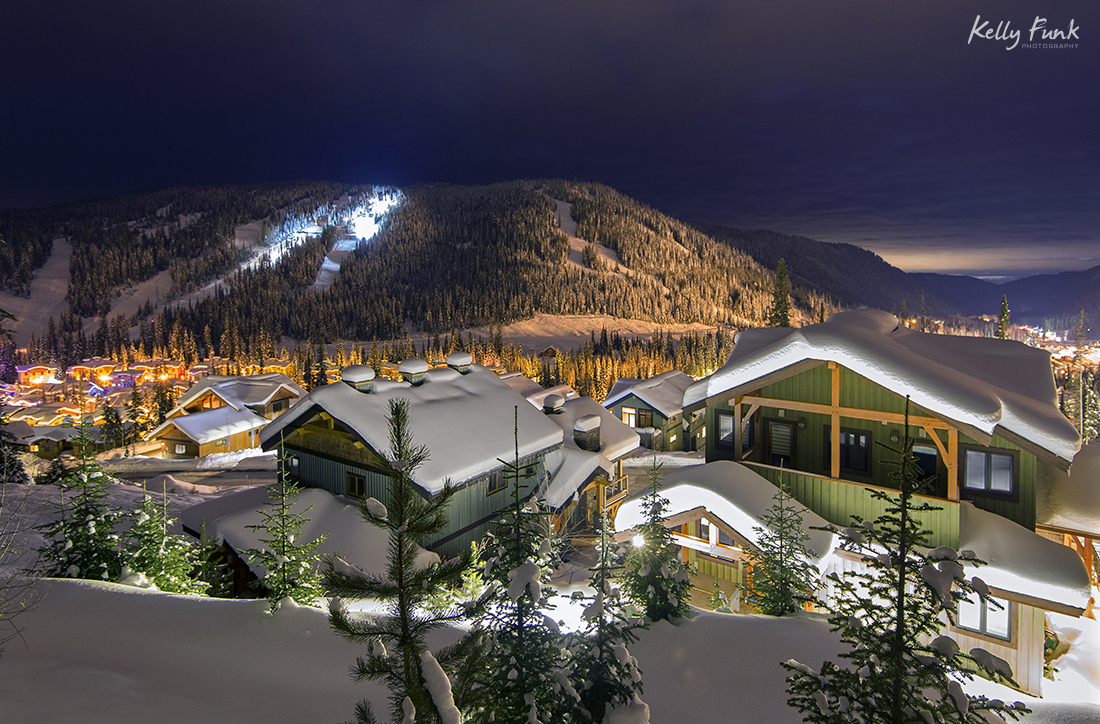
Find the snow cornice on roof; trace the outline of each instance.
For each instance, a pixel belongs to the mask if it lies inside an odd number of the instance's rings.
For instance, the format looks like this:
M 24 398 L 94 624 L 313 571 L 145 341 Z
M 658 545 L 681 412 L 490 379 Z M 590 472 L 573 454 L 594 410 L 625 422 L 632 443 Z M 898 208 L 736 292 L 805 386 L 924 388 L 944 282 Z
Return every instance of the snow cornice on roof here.
M 602 405 L 609 408 L 624 399 L 632 395 L 649 405 L 668 418 L 680 413 L 684 405 L 686 392 L 693 384 L 692 377 L 679 370 L 672 370 L 645 380 L 621 379 L 616 381 Z
M 437 493 L 449 482 L 458 485 L 503 467 L 501 461 L 515 458 L 515 421 L 518 414 L 519 455 L 521 459 L 563 444 L 563 431 L 486 367 L 474 364 L 466 375 L 448 369 L 430 370 L 421 385 L 386 380 L 376 381 L 371 392 L 361 392 L 342 382 L 325 385 L 314 390 L 265 428 L 261 435 L 261 443 L 266 450 L 277 446 L 280 438 L 322 411 L 328 414 L 376 452 L 385 455 L 389 449 L 389 402 L 406 398 L 409 402 L 409 422 L 414 443 L 428 447 L 429 459 L 413 473 L 414 482 L 431 494 Z
M 983 439 L 999 434 L 1034 451 L 1046 453 L 1062 466 L 1070 463 L 1080 446 L 1080 438 L 1074 427 L 1058 409 L 1049 353 L 1013 341 L 920 333 L 901 326 L 893 315 L 877 310 L 865 309 L 835 314 L 827 322 L 797 329 L 773 328 L 745 330 L 737 335 L 735 347 L 725 367 L 691 386 L 685 395 L 685 409 L 691 411 L 761 387 L 822 363 L 834 362 L 903 397 L 909 396 L 914 405 Z

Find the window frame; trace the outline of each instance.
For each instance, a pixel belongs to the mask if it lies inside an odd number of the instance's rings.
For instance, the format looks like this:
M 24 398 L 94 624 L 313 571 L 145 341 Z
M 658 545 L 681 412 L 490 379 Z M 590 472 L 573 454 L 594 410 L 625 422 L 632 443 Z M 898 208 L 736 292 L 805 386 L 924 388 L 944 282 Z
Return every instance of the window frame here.
M 487 486 L 486 491 L 486 496 L 488 496 L 506 489 L 509 485 L 503 468 L 486 475 L 486 482 Z M 498 487 L 493 487 L 495 483 Z
M 1020 496 L 1020 451 L 1011 449 L 967 444 L 959 444 L 959 487 L 960 495 L 965 498 L 975 497 L 996 499 L 1011 502 L 1019 502 Z M 990 455 L 1002 455 L 1012 459 L 1012 469 L 1011 490 L 1007 492 L 991 489 L 992 477 L 990 461 Z M 986 461 L 985 487 L 980 489 L 967 486 L 968 472 L 968 453 L 985 453 Z
M 980 620 L 978 629 L 971 628 L 960 623 L 958 614 L 953 627 L 968 636 L 982 638 L 1002 645 L 1006 643 L 1015 644 L 1015 637 L 1017 609 L 1013 601 L 992 596 L 987 597 L 979 597 L 975 605 L 980 606 Z M 1008 615 L 1007 636 L 1003 637 L 997 634 L 988 632 L 987 621 L 987 613 L 990 607 L 986 598 L 992 599 L 1003 606 Z M 960 607 L 965 604 L 960 601 Z
M 620 409 L 620 418 L 624 424 L 632 428 L 637 428 L 637 407 L 632 407 L 622 406 Z
M 779 468 L 772 459 L 774 454 L 772 450 L 773 443 L 772 426 L 785 426 L 790 428 L 790 464 L 782 466 L 789 470 L 796 470 L 798 463 L 798 425 L 796 421 L 787 418 L 775 417 L 763 417 L 763 424 L 764 434 L 762 443 L 764 451 L 764 463 Z
M 639 407 L 636 410 L 637 428 L 650 428 L 654 427 L 653 420 L 654 415 L 652 410 Z M 644 424 L 647 420 L 649 424 Z
M 366 476 L 348 471 L 346 474 L 346 484 L 345 489 L 347 497 L 360 498 L 365 498 L 366 493 L 365 488 Z M 358 487 L 358 492 L 355 491 Z

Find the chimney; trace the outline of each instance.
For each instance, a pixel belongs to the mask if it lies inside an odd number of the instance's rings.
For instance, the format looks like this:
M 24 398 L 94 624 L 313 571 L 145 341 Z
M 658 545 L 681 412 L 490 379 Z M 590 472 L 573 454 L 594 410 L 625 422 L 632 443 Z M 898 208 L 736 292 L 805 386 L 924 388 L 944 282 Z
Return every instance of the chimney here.
M 398 371 L 404 380 L 413 386 L 418 386 L 422 384 L 429 367 L 427 362 L 418 358 L 410 358 L 401 362 L 398 367 Z
M 342 381 L 358 391 L 364 393 L 369 393 L 373 391 L 373 381 L 376 375 L 374 369 L 367 365 L 351 365 L 343 369 L 340 376 Z
M 473 361 L 472 355 L 464 351 L 459 350 L 447 355 L 446 362 L 448 366 L 462 374 L 467 374 Z
M 548 415 L 557 414 L 561 414 L 564 402 L 564 398 L 557 394 L 551 394 L 544 397 L 543 408 L 544 413 Z
M 580 417 L 576 420 L 573 427 L 574 433 L 574 441 L 580 449 L 593 452 L 599 452 L 601 447 L 600 434 L 600 427 L 601 421 L 599 416 L 595 414 L 591 414 Z

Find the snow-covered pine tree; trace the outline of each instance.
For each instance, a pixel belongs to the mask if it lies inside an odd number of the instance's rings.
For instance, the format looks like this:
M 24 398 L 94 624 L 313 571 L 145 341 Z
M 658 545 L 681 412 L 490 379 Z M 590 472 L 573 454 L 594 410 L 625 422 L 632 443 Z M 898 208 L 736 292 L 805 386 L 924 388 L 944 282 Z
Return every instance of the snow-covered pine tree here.
M 997 328 L 995 332 L 995 337 L 1002 339 L 1009 339 L 1011 327 L 1010 314 L 1010 310 L 1007 301 L 1007 295 L 1003 295 L 1002 299 Z
M 106 501 L 109 489 L 106 477 L 90 452 L 94 444 L 89 438 L 86 420 L 82 419 L 77 436 L 73 439 L 74 447 L 80 455 L 78 463 L 60 483 L 59 519 L 39 527 L 48 545 L 40 550 L 43 575 L 115 581 L 119 578 L 124 558 L 114 528 L 129 516 L 110 508 Z
M 780 258 L 775 273 L 772 304 L 768 314 L 768 327 L 790 327 L 791 306 L 790 297 L 790 284 L 785 259 Z
M 635 706 L 645 706 L 641 702 L 642 685 L 641 672 L 635 659 L 629 654 L 628 645 L 638 640 L 633 630 L 642 624 L 630 620 L 624 612 L 619 589 L 612 586 L 612 577 L 617 568 L 608 529 L 606 514 L 601 517 L 601 524 L 597 566 L 591 570 L 594 596 L 585 597 L 575 593 L 573 598 L 589 601 L 582 615 L 587 625 L 584 631 L 571 637 L 569 650 L 573 654 L 574 684 L 581 698 L 582 713 L 588 720 L 599 723 L 605 720 L 611 710 Z
M 549 577 L 559 561 L 557 549 L 550 539 L 548 515 L 533 498 L 525 503 L 521 496 L 521 476 L 518 441 L 518 412 L 516 408 L 516 459 L 506 464 L 506 478 L 511 481 L 512 504 L 502 515 L 486 544 L 486 577 L 497 584 L 493 600 L 478 621 L 489 641 L 486 663 L 478 673 L 480 704 L 471 715 L 471 722 L 518 722 L 550 724 L 573 720 L 579 698 L 569 679 L 568 661 L 563 649 L 564 641 L 557 625 L 547 614 L 551 598 L 555 595 Z
M 284 453 L 280 445 L 278 481 L 269 488 L 269 505 L 259 511 L 263 522 L 247 527 L 260 533 L 261 548 L 244 550 L 251 563 L 262 565 L 265 571 L 258 581 L 266 590 L 272 614 L 276 611 L 281 600 L 288 597 L 302 605 L 311 605 L 325 593 L 317 567 L 321 558 L 316 548 L 327 539 L 326 534 L 304 542 L 298 539 L 312 505 L 299 512 L 294 507 L 301 490 L 290 480 Z
M 621 585 L 636 608 L 651 622 L 662 620 L 676 620 L 687 615 L 689 608 L 687 599 L 691 584 L 690 575 L 680 560 L 669 529 L 663 523 L 669 500 L 660 495 L 663 476 L 661 466 L 655 462 L 646 470 L 649 483 L 649 491 L 643 499 L 646 521 L 640 526 L 633 546 L 626 556 Z
M 745 599 L 761 613 L 774 616 L 781 616 L 802 610 L 804 603 L 813 597 L 819 575 L 817 569 L 809 562 L 811 555 L 805 545 L 809 538 L 803 527 L 802 507 L 788 492 L 784 477 L 781 472 L 777 491 L 773 497 L 773 504 L 761 519 L 767 526 L 754 528 L 758 535 L 758 550 L 752 554 L 752 579 Z
M 200 531 L 197 578 L 206 584 L 206 595 L 211 597 L 226 598 L 234 598 L 233 581 L 233 574 L 227 563 L 229 554 L 229 549 L 222 540 L 209 538 L 206 529 L 206 522 L 203 518 Z
M 42 474 L 35 477 L 35 485 L 57 485 L 69 475 L 69 469 L 59 455 L 53 459 Z
M 1010 704 L 965 694 L 959 682 L 974 676 L 965 666 L 978 667 L 995 678 L 1010 681 L 1011 673 L 1006 662 L 976 648 L 965 656 L 951 637 L 942 634 L 941 614 L 954 621 L 957 601 L 987 590 L 979 578 L 966 579 L 962 562 L 981 564 L 971 556 L 962 556 L 951 547 L 940 547 L 925 553 L 929 531 L 922 529 L 917 513 L 938 509 L 913 497 L 932 478 L 925 478 L 913 455 L 913 440 L 908 434 L 908 404 L 907 400 L 905 441 L 900 449 L 889 448 L 899 457 L 892 479 L 899 489 L 897 496 L 872 490 L 873 497 L 886 503 L 886 511 L 872 522 L 855 518 L 856 525 L 843 531 L 844 548 L 862 554 L 867 572 L 829 576 L 836 586 L 835 598 L 828 603 L 830 626 L 849 650 L 840 655 L 848 664 L 825 661 L 818 672 L 792 658 L 781 665 L 788 670 L 788 703 L 815 724 L 989 724 L 985 714 L 1006 715 L 1014 719 L 1027 711 L 1021 703 Z
M 15 444 L 15 438 L 6 428 L 6 419 L 0 410 L 0 483 L 30 484 L 30 479 L 26 471 L 18 450 Z
M 133 524 L 122 538 L 122 544 L 127 560 L 123 568 L 120 582 L 141 584 L 150 583 L 159 590 L 174 593 L 203 595 L 209 586 L 204 581 L 193 579 L 191 575 L 196 565 L 196 549 L 185 536 L 171 533 L 168 529 L 176 522 L 168 513 L 167 493 L 163 494 L 160 505 L 146 492 L 141 507 L 135 516 Z
M 438 660 L 427 648 L 425 637 L 434 628 L 480 614 L 484 599 L 443 612 L 428 610 L 424 605 L 434 590 L 457 585 L 472 562 L 466 555 L 418 568 L 419 540 L 442 532 L 447 526 L 446 507 L 457 490 L 449 485 L 428 500 L 418 495 L 411 474 L 429 457 L 426 447 L 415 445 L 408 426 L 408 400 L 390 401 L 389 509 L 375 499 L 366 499 L 359 510 L 365 521 L 389 532 L 389 548 L 385 575 L 364 575 L 329 560 L 323 580 L 330 595 L 337 597 L 330 607 L 330 625 L 347 640 L 368 645 L 367 655 L 358 658 L 352 669 L 353 680 L 384 680 L 390 691 L 390 712 L 393 722 L 428 724 L 459 722 L 458 709 L 467 707 L 470 688 L 464 678 L 477 669 L 476 658 L 480 651 L 477 634 L 468 636 L 454 646 L 438 652 Z M 386 602 L 387 615 L 355 618 L 347 613 L 338 599 L 356 600 L 375 599 Z M 356 722 L 372 724 L 377 722 L 371 703 L 363 699 L 355 709 Z M 457 671 L 455 696 L 451 691 L 441 667 Z

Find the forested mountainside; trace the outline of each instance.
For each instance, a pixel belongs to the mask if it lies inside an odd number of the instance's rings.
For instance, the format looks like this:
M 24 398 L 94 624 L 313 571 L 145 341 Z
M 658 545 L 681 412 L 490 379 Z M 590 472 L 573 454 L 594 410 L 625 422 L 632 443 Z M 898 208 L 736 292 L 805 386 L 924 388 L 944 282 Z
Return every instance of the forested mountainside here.
M 65 235 L 73 245 L 68 294 L 71 312 L 83 317 L 105 315 L 118 291 L 170 268 L 173 285 L 168 294 L 184 293 L 230 270 L 239 259 L 234 243 L 234 227 L 250 220 L 292 213 L 305 205 L 313 212 L 313 198 L 331 199 L 347 189 L 347 185 L 322 182 L 303 183 L 208 187 L 177 187 L 156 192 L 75 203 L 40 209 L 0 211 L 0 290 L 26 296 L 33 273 L 49 258 L 54 236 Z
M 184 327 L 195 334 L 243 339 L 286 336 L 313 341 L 395 339 L 407 324 L 420 331 L 442 333 L 473 326 L 510 323 L 540 312 L 552 314 L 601 314 L 666 323 L 699 322 L 740 327 L 760 324 L 770 301 L 773 273 L 735 250 L 606 187 L 560 181 L 521 181 L 483 186 L 432 185 L 407 189 L 405 201 L 389 213 L 378 234 L 345 262 L 329 291 L 315 292 L 306 276 L 294 273 L 304 265 L 301 252 L 288 255 L 277 265 L 238 272 L 224 292 L 177 313 Z M 559 226 L 554 199 L 572 202 L 578 237 L 595 240 L 619 257 L 615 263 L 598 254 L 585 254 L 585 265 L 569 260 L 570 242 Z

